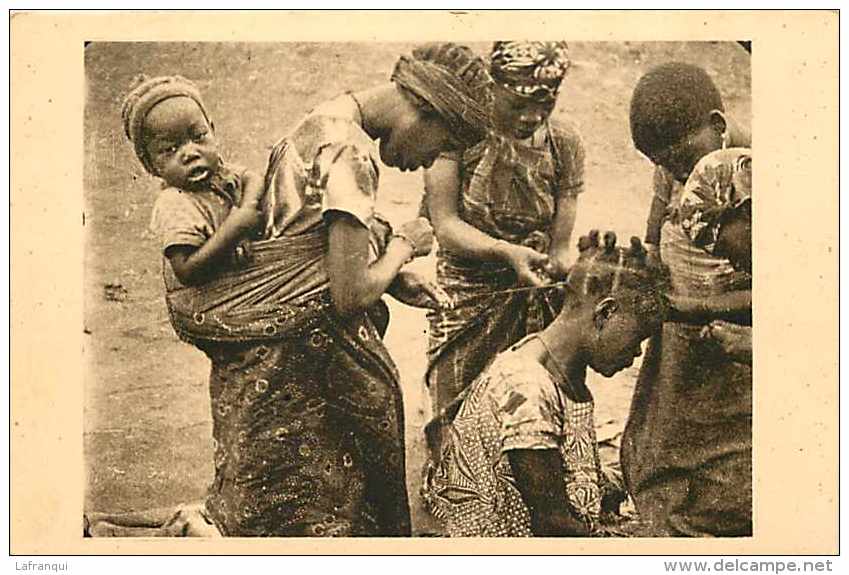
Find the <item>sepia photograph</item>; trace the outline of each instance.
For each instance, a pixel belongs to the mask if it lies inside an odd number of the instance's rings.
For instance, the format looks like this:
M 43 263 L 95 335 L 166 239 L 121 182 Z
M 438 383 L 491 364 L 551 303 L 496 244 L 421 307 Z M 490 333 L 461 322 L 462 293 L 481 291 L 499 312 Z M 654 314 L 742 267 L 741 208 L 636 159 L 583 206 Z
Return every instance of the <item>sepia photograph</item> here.
M 836 20 L 819 11 L 759 18 L 754 12 L 583 12 L 421 13 L 421 34 L 406 20 L 393 34 L 390 13 L 355 11 L 343 13 L 112 13 L 115 25 L 70 14 L 56 20 L 56 35 L 75 47 L 61 73 L 71 79 L 78 116 L 61 114 L 62 90 L 43 95 L 39 82 L 62 79 L 30 54 L 57 55 L 46 39 L 45 13 L 12 21 L 12 60 L 18 174 L 38 178 L 30 135 L 44 120 L 78 144 L 35 189 L 62 198 L 48 208 L 68 221 L 67 237 L 56 228 L 28 253 L 12 252 L 19 270 L 12 299 L 28 310 L 13 323 L 11 406 L 12 518 L 27 549 L 52 550 L 42 522 L 56 516 L 63 548 L 89 553 L 361 552 L 618 554 L 765 550 L 792 553 L 838 546 L 837 211 L 836 53 L 818 47 L 836 37 Z M 71 335 L 49 360 L 38 359 L 25 315 L 50 311 Z M 32 193 L 15 204 L 17 237 L 44 234 Z M 33 278 L 67 269 L 67 293 L 45 292 Z M 52 497 L 35 497 L 57 469 L 69 477 Z M 763 205 L 753 205 L 752 185 L 772 188 Z M 664 17 L 684 19 L 677 35 L 662 27 Z M 180 31 L 187 16 L 199 18 L 192 31 Z M 765 151 L 753 169 L 753 141 Z M 29 414 L 44 407 L 38 428 Z M 323 548 L 326 537 L 349 541 Z
M 276 43 L 90 43 L 85 47 L 86 341 L 89 353 L 85 390 L 86 534 L 92 536 L 653 536 L 746 536 L 752 533 L 750 44 L 746 42 L 580 42 L 495 39 L 488 44 Z

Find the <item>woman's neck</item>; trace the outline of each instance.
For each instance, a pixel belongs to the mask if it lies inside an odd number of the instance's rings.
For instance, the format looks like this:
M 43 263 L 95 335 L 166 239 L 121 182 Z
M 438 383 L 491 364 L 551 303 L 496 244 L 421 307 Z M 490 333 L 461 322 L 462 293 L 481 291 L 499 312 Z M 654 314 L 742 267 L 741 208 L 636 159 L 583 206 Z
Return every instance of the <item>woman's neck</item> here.
M 402 97 L 394 83 L 389 82 L 377 86 L 352 93 L 352 98 L 357 102 L 362 119 L 362 128 L 374 141 L 388 134 L 398 112 L 398 98 Z

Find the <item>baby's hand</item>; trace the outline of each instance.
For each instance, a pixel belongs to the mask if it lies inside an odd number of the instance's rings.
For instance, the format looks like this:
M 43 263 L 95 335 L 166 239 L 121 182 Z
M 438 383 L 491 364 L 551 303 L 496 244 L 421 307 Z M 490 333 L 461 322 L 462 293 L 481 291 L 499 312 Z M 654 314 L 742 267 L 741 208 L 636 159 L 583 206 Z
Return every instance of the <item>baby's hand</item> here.
M 389 288 L 388 293 L 403 303 L 411 306 L 435 310 L 442 309 L 450 309 L 454 306 L 451 298 L 443 289 L 434 282 L 427 280 L 419 274 L 408 270 L 400 271 Z

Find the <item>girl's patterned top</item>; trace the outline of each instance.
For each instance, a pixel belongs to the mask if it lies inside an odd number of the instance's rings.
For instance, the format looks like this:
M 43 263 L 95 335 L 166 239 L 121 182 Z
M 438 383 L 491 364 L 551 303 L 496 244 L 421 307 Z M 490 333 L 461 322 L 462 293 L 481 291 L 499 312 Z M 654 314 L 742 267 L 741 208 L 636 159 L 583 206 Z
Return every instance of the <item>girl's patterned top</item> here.
M 532 536 L 529 512 L 516 485 L 507 454 L 511 450 L 557 449 L 560 453 L 565 470 L 563 485 L 574 511 L 594 524 L 599 517 L 601 500 L 607 481 L 600 467 L 594 425 L 594 401 L 577 402 L 570 399 L 555 379 L 538 361 L 523 350 L 521 342 L 496 358 L 491 365 L 474 383 L 444 437 L 440 461 L 429 463 L 423 489 L 425 499 L 433 514 L 444 521 L 450 536 Z

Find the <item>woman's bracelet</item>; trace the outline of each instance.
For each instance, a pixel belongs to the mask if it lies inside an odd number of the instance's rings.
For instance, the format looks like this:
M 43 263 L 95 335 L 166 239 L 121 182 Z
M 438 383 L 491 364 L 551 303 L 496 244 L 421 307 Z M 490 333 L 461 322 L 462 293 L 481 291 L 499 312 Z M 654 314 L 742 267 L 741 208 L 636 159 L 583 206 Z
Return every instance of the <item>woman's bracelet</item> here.
M 396 232 L 398 231 L 392 233 L 390 239 L 397 238 L 407 243 L 411 248 L 411 253 L 409 257 L 404 264 L 409 263 L 415 259 L 416 253 L 416 245 L 414 241 L 408 236 L 402 232 Z

